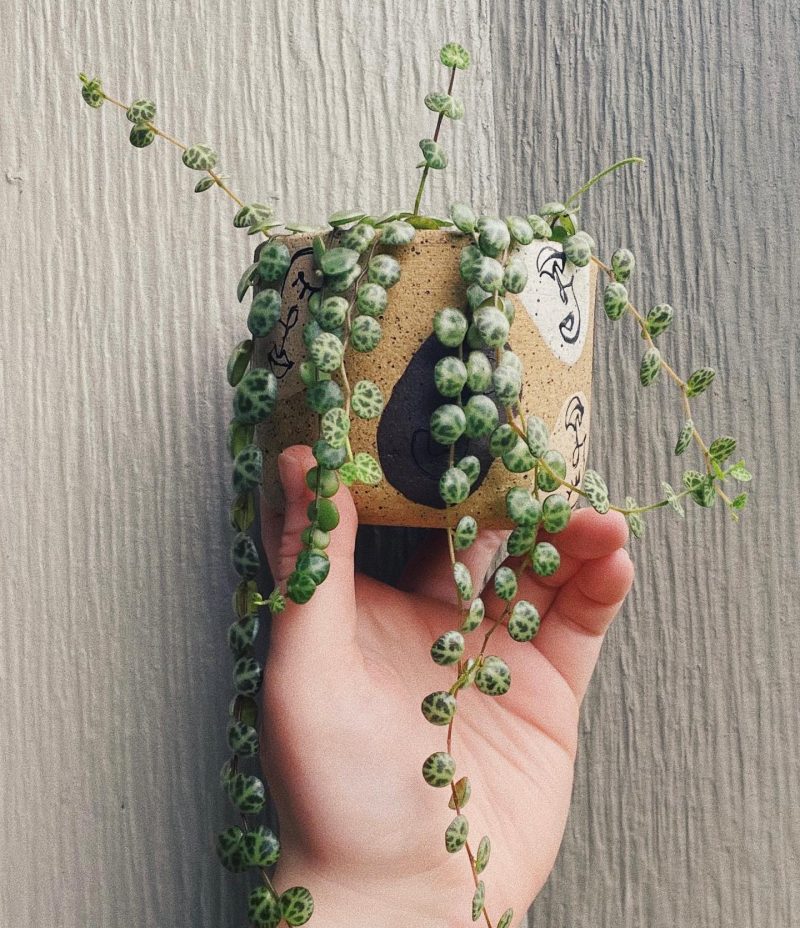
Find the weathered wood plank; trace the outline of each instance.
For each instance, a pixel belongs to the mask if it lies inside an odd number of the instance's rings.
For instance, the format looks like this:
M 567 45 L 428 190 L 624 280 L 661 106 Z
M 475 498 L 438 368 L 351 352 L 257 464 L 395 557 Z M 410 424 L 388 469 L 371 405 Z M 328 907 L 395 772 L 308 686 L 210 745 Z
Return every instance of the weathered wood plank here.
M 755 508 L 735 527 L 720 513 L 689 512 L 684 526 L 665 515 L 654 519 L 647 539 L 631 548 L 638 570 L 634 593 L 606 644 L 586 703 L 572 814 L 556 870 L 532 911 L 532 926 L 569 926 L 794 925 L 800 912 L 800 796 L 800 717 L 795 686 L 799 653 L 793 630 L 800 594 L 796 568 L 800 529 L 791 494 L 799 479 L 795 423 L 799 341 L 793 315 L 800 284 L 800 268 L 781 244 L 798 229 L 797 69 L 793 67 L 800 30 L 797 14 L 783 3 L 732 0 L 710 5 L 593 0 L 579 6 L 546 1 L 539 3 L 505 2 L 492 7 L 498 165 L 503 165 L 501 204 L 507 210 L 568 194 L 597 169 L 631 152 L 645 156 L 647 167 L 607 181 L 586 198 L 584 219 L 608 253 L 621 243 L 633 247 L 641 264 L 630 291 L 646 307 L 666 300 L 675 306 L 679 322 L 666 341 L 682 372 L 723 357 L 719 382 L 698 406 L 707 430 L 737 435 L 757 474 Z M 631 331 L 599 319 L 592 458 L 617 493 L 651 496 L 662 477 L 675 482 L 681 471 L 670 455 L 680 417 L 664 383 L 644 394 L 636 382 L 641 341 Z

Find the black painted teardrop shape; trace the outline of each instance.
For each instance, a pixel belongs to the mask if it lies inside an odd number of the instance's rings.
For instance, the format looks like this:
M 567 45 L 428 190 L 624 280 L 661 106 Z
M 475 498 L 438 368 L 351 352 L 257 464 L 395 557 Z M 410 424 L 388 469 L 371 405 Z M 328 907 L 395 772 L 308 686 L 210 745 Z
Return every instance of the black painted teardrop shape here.
M 442 345 L 433 334 L 422 343 L 393 389 L 379 422 L 377 433 L 377 448 L 380 463 L 387 481 L 408 500 L 437 509 L 445 509 L 446 505 L 439 495 L 438 482 L 449 463 L 449 450 L 432 439 L 429 428 L 430 416 L 441 403 L 452 402 L 439 394 L 434 381 L 434 367 L 442 357 L 453 354 L 452 350 Z M 467 455 L 474 455 L 481 462 L 479 475 L 472 487 L 472 493 L 481 485 L 493 461 L 486 438 L 473 440 L 463 436 L 455 445 L 455 460 Z M 504 409 L 500 408 L 500 422 L 505 421 Z M 471 393 L 465 388 L 463 395 L 465 402 Z M 493 353 L 486 352 L 492 360 Z

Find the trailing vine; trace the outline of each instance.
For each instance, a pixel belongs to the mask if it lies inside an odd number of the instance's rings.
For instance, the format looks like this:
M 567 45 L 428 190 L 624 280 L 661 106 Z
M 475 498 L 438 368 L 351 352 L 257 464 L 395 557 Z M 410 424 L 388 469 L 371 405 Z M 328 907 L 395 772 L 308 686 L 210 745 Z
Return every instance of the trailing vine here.
M 431 373 L 442 402 L 429 418 L 431 439 L 447 450 L 447 465 L 439 481 L 439 494 L 450 516 L 446 530 L 459 623 L 433 641 L 429 654 L 436 664 L 453 667 L 455 678 L 450 688 L 425 695 L 420 704 L 425 720 L 445 730 L 442 747 L 422 762 L 422 776 L 430 786 L 445 789 L 454 817 L 443 833 L 446 853 L 465 853 L 474 887 L 469 911 L 474 922 L 482 918 L 488 928 L 509 928 L 514 911 L 507 907 L 495 922 L 489 915 L 482 874 L 489 863 L 492 842 L 486 834 L 473 844 L 465 811 L 472 793 L 468 775 L 457 777 L 454 738 L 459 693 L 471 685 L 488 697 L 502 697 L 512 685 L 507 662 L 487 649 L 501 625 L 515 642 L 530 643 L 542 623 L 535 605 L 517 595 L 525 571 L 547 578 L 560 568 L 557 547 L 539 538 L 540 528 L 553 535 L 566 529 L 579 498 L 599 512 L 620 511 L 636 538 L 643 534 L 646 514 L 668 506 L 682 517 L 685 500 L 710 509 L 719 497 L 735 520 L 747 503 L 747 492 L 726 493 L 725 483 L 752 479 L 742 459 L 730 464 L 737 442 L 728 435 L 708 440 L 697 430 L 693 400 L 705 392 L 716 378 L 713 368 L 701 367 L 684 379 L 666 359 L 660 345 L 676 314 L 663 302 L 643 314 L 630 301 L 628 288 L 635 266 L 634 254 L 622 247 L 602 261 L 591 236 L 578 227 L 578 200 L 606 175 L 642 160 L 628 157 L 599 172 L 563 202 L 548 202 L 536 211 L 502 218 L 477 214 L 468 204 L 454 203 L 447 219 L 420 212 L 428 177 L 449 163 L 440 138 L 445 119 L 461 120 L 465 106 L 453 93 L 457 72 L 469 68 L 470 55 L 453 42 L 440 50 L 440 61 L 448 72 L 447 90 L 428 93 L 424 105 L 437 115 L 433 136 L 420 140 L 421 172 L 413 208 L 373 216 L 358 208 L 332 214 L 328 229 L 313 237 L 313 255 L 320 286 L 310 297 L 302 337 L 308 355 L 299 368 L 306 404 L 315 418 L 314 465 L 305 476 L 313 495 L 294 568 L 285 582 L 264 598 L 256 581 L 261 559 L 252 535 L 264 457 L 255 440 L 255 427 L 271 416 L 278 399 L 278 382 L 270 369 L 253 366 L 255 339 L 269 337 L 281 319 L 281 289 L 292 258 L 285 236 L 317 230 L 276 218 L 272 206 L 240 200 L 217 167 L 218 155 L 206 144 L 185 145 L 154 124 L 156 105 L 144 98 L 127 105 L 106 94 L 99 79 L 80 74 L 83 99 L 95 109 L 107 101 L 127 113 L 132 146 L 146 148 L 158 137 L 179 148 L 184 166 L 203 175 L 193 188 L 198 194 L 216 186 L 237 204 L 233 225 L 265 239 L 236 286 L 240 303 L 252 289 L 246 337 L 232 349 L 225 376 L 234 390 L 227 442 L 232 461 L 231 563 L 238 576 L 227 640 L 235 662 L 227 741 L 231 754 L 222 771 L 221 784 L 239 818 L 217 836 L 216 849 L 223 866 L 234 873 L 254 869 L 261 879 L 249 896 L 248 917 L 253 926 L 303 925 L 313 915 L 313 897 L 305 886 L 278 892 L 269 875 L 281 852 L 278 837 L 253 819 L 267 804 L 266 784 L 247 767 L 259 752 L 257 696 L 264 672 L 253 652 L 262 607 L 280 613 L 288 600 L 306 604 L 330 571 L 326 550 L 340 517 L 333 497 L 341 484 L 378 486 L 383 478 L 379 463 L 369 451 L 352 447 L 351 421 L 380 418 L 385 402 L 379 386 L 348 371 L 356 356 L 374 351 L 383 336 L 383 317 L 403 268 L 391 250 L 413 242 L 418 229 L 449 229 L 466 237 L 458 264 L 464 287 L 464 305 L 435 308 L 431 329 L 446 352 Z M 675 454 L 682 455 L 694 444 L 703 468 L 683 471 L 680 491 L 663 482 L 661 496 L 642 506 L 630 495 L 612 504 L 606 482 L 596 470 L 586 469 L 578 485 L 568 482 L 566 460 L 552 445 L 546 422 L 522 403 L 523 361 L 508 346 L 516 310 L 512 296 L 523 293 L 529 278 L 522 251 L 538 241 L 560 243 L 566 261 L 577 269 L 593 264 L 609 279 L 603 290 L 603 308 L 609 320 L 631 319 L 645 344 L 638 379 L 647 388 L 662 375 L 677 389 L 681 407 Z M 504 607 L 485 629 L 486 608 L 468 568 L 458 556 L 476 541 L 480 527 L 474 516 L 453 514 L 472 494 L 481 469 L 477 456 L 455 454 L 460 438 L 487 441 L 489 451 L 519 482 L 505 494 L 505 511 L 512 528 L 505 547 L 512 560 L 495 569 L 490 585 Z

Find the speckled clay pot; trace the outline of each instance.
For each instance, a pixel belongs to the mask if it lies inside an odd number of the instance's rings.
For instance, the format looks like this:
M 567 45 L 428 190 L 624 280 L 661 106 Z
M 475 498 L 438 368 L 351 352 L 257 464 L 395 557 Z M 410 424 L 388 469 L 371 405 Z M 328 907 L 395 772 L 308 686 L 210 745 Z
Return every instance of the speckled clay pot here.
M 427 428 L 431 412 L 443 402 L 433 383 L 433 366 L 449 350 L 440 345 L 432 333 L 432 317 L 440 307 L 465 305 L 465 289 L 458 270 L 460 249 L 469 241 L 463 235 L 445 231 L 422 231 L 409 246 L 390 249 L 402 266 L 402 278 L 389 292 L 389 306 L 383 318 L 383 339 L 374 351 L 366 355 L 348 349 L 346 365 L 351 385 L 363 377 L 379 384 L 387 404 L 379 421 L 353 420 L 351 435 L 353 449 L 370 451 L 380 462 L 386 478 L 379 487 L 352 487 L 361 522 L 371 524 L 441 527 L 454 517 L 438 498 L 438 480 L 448 463 L 448 451 L 432 441 Z M 523 294 L 512 297 L 517 309 L 508 344 L 524 361 L 525 375 L 521 401 L 525 415 L 535 412 L 550 425 L 553 445 L 564 454 L 568 467 L 567 479 L 576 484 L 583 475 L 587 455 L 592 364 L 593 313 L 596 272 L 593 265 L 579 270 L 566 261 L 559 245 L 536 241 L 522 250 L 529 265 L 529 282 Z M 280 450 L 290 444 L 314 442 L 316 418 L 306 406 L 297 367 L 307 354 L 301 336 L 309 296 L 319 287 L 312 260 L 311 236 L 297 235 L 286 240 L 293 257 L 283 288 L 282 317 L 274 336 L 256 340 L 255 366 L 269 366 L 279 380 L 279 403 L 272 418 L 257 428 L 257 441 L 264 451 L 263 491 L 274 506 L 282 504 L 275 460 Z M 455 512 L 473 514 L 483 527 L 508 525 L 504 510 L 504 492 L 514 484 L 530 484 L 530 474 L 513 475 L 489 455 L 486 442 L 462 438 L 456 446 L 456 457 L 474 453 L 483 465 L 473 493 Z

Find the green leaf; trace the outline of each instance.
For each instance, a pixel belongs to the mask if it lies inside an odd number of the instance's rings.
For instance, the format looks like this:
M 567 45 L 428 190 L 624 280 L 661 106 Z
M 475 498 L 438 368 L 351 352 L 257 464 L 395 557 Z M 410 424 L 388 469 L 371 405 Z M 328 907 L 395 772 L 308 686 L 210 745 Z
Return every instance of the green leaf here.
M 336 212 L 330 215 L 327 222 L 332 226 L 336 228 L 349 225 L 358 222 L 366 217 L 366 213 L 362 210 L 359 209 L 347 210 Z
M 353 389 L 351 400 L 351 408 L 358 417 L 366 420 L 377 418 L 383 410 L 384 402 L 380 389 L 375 383 L 369 380 L 361 380 L 356 383 Z
M 705 508 L 710 508 L 715 503 L 717 495 L 715 489 L 714 479 L 710 474 L 703 478 L 701 483 L 691 489 L 689 494 L 691 498 L 701 506 Z
M 358 472 L 355 463 L 352 461 L 347 461 L 338 469 L 338 475 L 341 482 L 348 487 L 354 484 L 358 478 Z
M 281 915 L 289 926 L 302 926 L 308 922 L 314 911 L 314 903 L 311 893 L 304 887 L 296 886 L 288 889 L 280 895 L 280 905 Z
M 736 449 L 737 442 L 732 436 L 721 436 L 713 441 L 709 447 L 709 453 L 712 459 L 718 463 L 722 463 L 733 454 Z
M 467 840 L 469 828 L 468 821 L 465 816 L 459 814 L 453 820 L 447 828 L 445 832 L 445 844 L 446 850 L 450 853 L 455 853 L 461 849 L 465 844 Z
M 382 227 L 380 242 L 385 245 L 396 246 L 405 245 L 409 243 L 414 239 L 416 232 L 415 227 L 403 220 L 398 220 L 388 223 Z
M 508 908 L 501 916 L 497 923 L 496 928 L 511 928 L 511 925 L 514 914 L 514 908 Z
M 471 905 L 471 916 L 473 922 L 477 921 L 484 909 L 485 901 L 485 886 L 483 881 L 479 881 L 477 887 L 474 892 Z
M 634 537 L 639 538 L 643 536 L 645 528 L 645 523 L 641 512 L 632 512 L 626 513 L 625 517 L 630 530 Z M 633 497 L 629 496 L 625 498 L 624 507 L 627 509 L 635 509 L 638 505 L 636 501 Z
M 475 860 L 476 872 L 479 874 L 483 872 L 488 864 L 491 850 L 491 843 L 489 837 L 485 835 L 480 840 L 476 853 Z
M 442 112 L 444 108 L 450 99 L 450 97 L 447 93 L 439 92 L 433 92 L 426 95 L 424 99 L 425 106 L 430 110 L 438 113 Z
M 475 230 L 478 217 L 469 205 L 461 203 L 453 203 L 450 208 L 450 216 L 453 224 L 461 231 L 465 233 L 471 233 Z
M 734 479 L 741 482 L 748 482 L 752 479 L 752 475 L 745 466 L 744 460 L 742 459 L 727 469 L 726 475 L 730 476 Z
M 134 147 L 143 148 L 151 144 L 155 138 L 155 134 L 151 128 L 144 124 L 137 124 L 130 130 L 129 141 Z
M 671 326 L 674 313 L 673 308 L 667 304 L 659 304 L 651 309 L 648 313 L 645 322 L 645 329 L 651 337 L 655 337 L 665 332 Z
M 245 228 L 268 221 L 272 216 L 274 211 L 272 207 L 266 204 L 258 203 L 254 202 L 241 207 L 236 213 L 233 219 L 233 225 L 237 228 Z
M 310 225 L 301 223 L 299 222 L 291 221 L 284 223 L 284 228 L 291 232 L 298 234 L 310 234 L 319 231 L 319 225 Z
M 662 482 L 661 486 L 670 507 L 675 513 L 681 517 L 685 515 L 683 507 L 673 487 L 668 482 Z
M 458 43 L 450 42 L 443 46 L 440 51 L 439 55 L 441 63 L 446 67 L 464 70 L 468 68 L 470 64 L 470 56 L 466 49 Z
M 737 496 L 731 501 L 730 506 L 734 511 L 740 511 L 744 509 L 747 503 L 748 499 L 748 492 L 743 492 Z
M 643 355 L 640 367 L 640 381 L 643 386 L 649 386 L 656 378 L 661 370 L 661 353 L 656 347 L 650 347 Z
M 693 422 L 690 418 L 682 427 L 674 451 L 675 455 L 681 455 L 686 451 L 692 439 L 694 432 L 694 426 Z
M 354 460 L 357 482 L 370 486 L 375 486 L 379 485 L 383 478 L 382 470 L 376 459 L 369 452 L 360 452 L 355 455 Z
M 196 193 L 200 193 L 209 189 L 216 184 L 216 180 L 212 176 L 207 176 L 200 179 L 195 186 L 194 191 Z
M 406 222 L 414 228 L 420 230 L 434 230 L 452 227 L 452 222 L 448 219 L 438 217 L 419 215 L 407 216 Z
M 234 387 L 238 385 L 245 373 L 252 357 L 253 347 L 253 341 L 249 339 L 242 341 L 235 346 L 229 358 L 227 365 L 227 379 L 230 386 Z
M 102 84 L 99 78 L 90 79 L 84 74 L 79 75 L 82 85 L 82 96 L 85 102 L 93 108 L 98 108 L 103 104 L 105 97 L 102 90 Z
M 359 253 L 355 250 L 339 247 L 335 247 L 326 251 L 321 257 L 320 262 L 320 266 L 323 272 L 327 276 L 335 276 L 349 274 L 359 261 Z
M 716 371 L 711 368 L 700 368 L 691 374 L 686 383 L 686 393 L 687 397 L 693 397 L 702 394 L 710 386 L 716 375 Z
M 318 235 L 313 239 L 312 246 L 315 266 L 319 268 L 321 265 L 322 258 L 326 251 L 326 247 L 322 236 Z
M 591 469 L 587 469 L 584 475 L 581 485 L 592 507 L 599 513 L 606 513 L 609 509 L 609 500 L 608 489 L 602 477 L 595 471 Z
M 448 803 L 449 808 L 454 810 L 465 807 L 469 800 L 471 795 L 471 785 L 468 777 L 462 777 L 452 785 L 455 795 L 451 797 Z
M 208 146 L 203 144 L 195 144 L 186 149 L 182 155 L 182 161 L 184 165 L 193 170 L 197 170 L 208 171 L 213 169 L 217 162 L 218 157 L 215 151 Z
M 444 150 L 439 143 L 431 139 L 423 139 L 419 141 L 419 146 L 423 154 L 424 161 L 428 168 L 436 170 L 444 169 L 447 165 L 447 158 Z
M 330 445 L 336 448 L 345 446 L 349 432 L 350 426 L 350 421 L 345 410 L 339 407 L 335 407 L 326 411 L 321 418 L 320 423 L 320 430 L 322 438 L 326 440 Z

